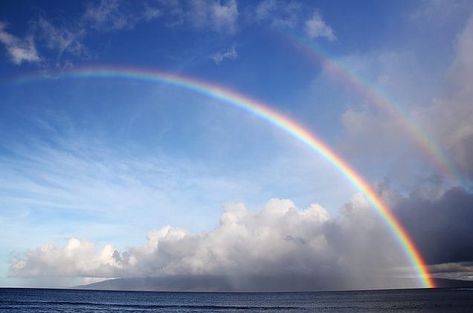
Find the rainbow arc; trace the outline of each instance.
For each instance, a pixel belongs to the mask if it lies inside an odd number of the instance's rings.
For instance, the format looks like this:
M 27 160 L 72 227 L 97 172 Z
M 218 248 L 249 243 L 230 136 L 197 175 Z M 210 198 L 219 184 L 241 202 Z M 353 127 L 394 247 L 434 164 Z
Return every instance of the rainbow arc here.
M 410 263 L 414 268 L 423 287 L 431 288 L 436 286 L 428 271 L 427 266 L 420 252 L 406 231 L 389 208 L 367 182 L 338 155 L 306 128 L 300 124 L 272 108 L 268 105 L 214 84 L 174 74 L 133 68 L 105 67 L 90 67 L 88 68 L 78 68 L 59 73 L 54 77 L 59 79 L 70 78 L 114 78 L 164 83 L 176 86 L 217 99 L 224 103 L 238 108 L 254 115 L 280 129 L 302 143 L 321 156 L 348 179 L 366 198 L 391 232 L 401 247 Z M 20 83 L 46 79 L 43 76 L 36 74 L 16 79 L 15 82 Z

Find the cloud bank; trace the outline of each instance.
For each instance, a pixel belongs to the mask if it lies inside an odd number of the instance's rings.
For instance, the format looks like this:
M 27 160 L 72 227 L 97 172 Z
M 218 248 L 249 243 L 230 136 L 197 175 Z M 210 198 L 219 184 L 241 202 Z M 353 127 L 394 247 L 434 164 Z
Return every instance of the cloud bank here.
M 128 278 L 147 277 L 162 278 L 170 288 L 187 277 L 193 288 L 201 290 L 217 290 L 231 285 L 231 290 L 262 290 L 268 287 L 266 282 L 271 281 L 275 290 L 294 290 L 289 281 L 302 288 L 316 289 L 329 288 L 372 288 L 394 286 L 416 286 L 416 281 L 400 279 L 412 273 L 395 270 L 401 265 L 407 266 L 403 253 L 367 204 L 362 196 L 355 196 L 340 217 L 331 217 L 325 209 L 316 204 L 304 209 L 298 209 L 291 200 L 277 199 L 270 200 L 261 210 L 251 211 L 242 203 L 228 204 L 220 218 L 219 226 L 211 231 L 193 233 L 169 226 L 149 232 L 146 245 L 119 250 L 109 245 L 99 248 L 91 242 L 72 238 L 63 246 L 46 245 L 17 256 L 11 262 L 10 275 L 27 278 L 62 277 Z M 215 278 L 215 283 L 208 282 Z
M 241 203 L 227 204 L 217 227 L 210 231 L 192 232 L 169 225 L 149 232 L 145 245 L 118 249 L 108 244 L 100 247 L 89 241 L 71 237 L 63 247 L 49 244 L 16 255 L 10 263 L 10 276 L 39 281 L 69 278 L 94 279 L 120 278 L 134 279 L 138 286 L 139 279 L 153 279 L 149 283 L 166 290 L 287 290 L 366 288 L 419 287 L 414 273 L 395 239 L 361 194 L 355 195 L 336 216 L 332 216 L 320 205 L 314 204 L 304 209 L 298 209 L 292 201 L 285 199 L 272 199 L 258 210 L 251 210 Z M 377 190 L 391 206 L 425 258 L 434 277 L 469 280 L 472 276 L 473 240 L 470 227 L 473 223 L 473 194 L 457 186 L 445 192 L 417 191 L 404 196 L 385 185 Z

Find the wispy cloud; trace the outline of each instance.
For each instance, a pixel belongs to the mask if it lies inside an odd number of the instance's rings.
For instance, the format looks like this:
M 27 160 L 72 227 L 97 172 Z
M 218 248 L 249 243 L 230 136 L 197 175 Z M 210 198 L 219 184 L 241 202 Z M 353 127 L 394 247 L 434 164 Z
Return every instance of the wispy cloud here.
M 77 56 L 84 55 L 86 50 L 82 42 L 83 39 L 86 34 L 86 29 L 78 26 L 73 29 L 53 25 L 50 21 L 43 17 L 39 17 L 37 23 L 39 39 L 44 41 L 48 49 L 55 51 L 57 51 L 59 59 L 66 52 Z
M 209 172 L 195 163 L 189 164 L 184 161 L 177 161 L 163 157 L 135 158 L 124 153 L 113 151 L 89 141 L 82 143 L 78 137 L 72 143 L 56 139 L 52 143 L 30 141 L 30 147 L 21 146 L 10 147 L 11 155 L 0 157 L 0 166 L 2 173 L 0 180 L 0 191 L 6 194 L 0 201 L 12 210 L 20 209 L 27 210 L 32 214 L 41 216 L 42 212 L 61 212 L 66 215 L 75 212 L 92 213 L 97 216 L 112 218 L 125 214 L 132 216 L 142 216 L 154 208 L 160 208 L 159 212 L 165 215 L 178 207 L 182 209 L 186 206 L 186 200 L 182 198 L 182 194 L 190 186 L 212 198 L 213 192 L 231 193 L 239 188 L 237 184 Z
M 255 18 L 256 22 L 269 22 L 271 26 L 278 27 L 282 27 L 295 28 L 299 27 L 304 15 L 303 7 L 301 3 L 294 1 L 287 2 L 283 1 L 271 0 L 262 0 L 255 8 Z
M 92 27 L 98 30 L 120 30 L 132 26 L 132 19 L 127 16 L 123 11 L 119 9 L 119 0 L 101 0 L 97 2 L 91 3 L 90 2 L 84 15 L 85 21 L 91 23 Z
M 237 25 L 239 13 L 237 3 L 235 0 L 228 0 L 223 2 L 211 0 L 199 0 L 191 2 L 190 7 L 184 9 L 185 13 L 193 27 L 200 29 L 204 29 L 209 28 L 214 31 L 224 33 L 235 33 L 239 24 Z
M 225 60 L 233 60 L 237 59 L 238 55 L 235 46 L 233 46 L 225 50 L 217 52 L 211 55 L 211 58 L 217 65 L 221 63 Z
M 264 22 L 268 22 L 274 27 L 278 27 L 294 29 L 302 33 L 311 39 L 324 38 L 330 41 L 336 41 L 335 31 L 325 22 L 320 11 L 316 10 L 311 16 L 308 12 L 313 12 L 313 8 L 308 7 L 302 3 L 295 1 L 288 2 L 273 0 L 262 0 L 255 8 L 255 21 L 259 23 Z
M 99 31 L 117 31 L 125 29 L 130 29 L 140 22 L 148 22 L 161 16 L 162 14 L 162 10 L 152 2 L 144 2 L 132 7 L 128 2 L 117 0 L 101 0 L 97 2 L 91 2 L 87 7 L 82 19 L 83 24 Z
M 24 63 L 24 62 L 35 63 L 39 62 L 41 59 L 38 54 L 36 48 L 34 41 L 32 36 L 28 36 L 23 39 L 18 38 L 6 31 L 7 27 L 5 23 L 0 21 L 0 41 L 5 47 L 13 63 L 18 65 Z
M 14 64 L 21 64 L 25 62 L 36 63 L 42 60 L 45 66 L 49 64 L 46 52 L 41 58 L 36 46 L 48 50 L 55 55 L 54 66 L 61 66 L 72 63 L 70 57 L 89 57 L 89 52 L 83 41 L 95 31 L 107 32 L 134 28 L 136 24 L 153 20 L 161 16 L 161 10 L 153 3 L 147 2 L 137 6 L 131 6 L 121 0 L 103 0 L 89 3 L 86 9 L 78 18 L 66 22 L 57 22 L 61 19 L 52 20 L 46 13 L 30 20 L 31 30 L 27 38 L 21 39 L 7 32 L 5 23 L 0 22 L 0 42 L 4 44 Z
M 48 51 L 55 53 L 53 65 L 61 67 L 65 64 L 72 64 L 76 59 L 93 56 L 93 51 L 86 46 L 85 41 L 96 32 L 102 33 L 133 30 L 138 24 L 149 23 L 155 21 L 160 21 L 158 27 L 168 27 L 190 29 L 201 32 L 210 32 L 233 37 L 239 30 L 255 23 L 266 23 L 274 27 L 279 27 L 295 29 L 311 38 L 324 38 L 332 41 L 336 39 L 335 32 L 323 19 L 318 11 L 311 16 L 307 16 L 308 8 L 296 1 L 284 2 L 273 0 L 265 0 L 257 4 L 251 4 L 244 10 L 240 11 L 236 0 L 219 1 L 215 0 L 199 0 L 188 2 L 174 1 L 168 2 L 154 1 L 148 1 L 132 4 L 126 1 L 114 0 L 100 0 L 87 3 L 84 11 L 78 14 L 77 18 L 66 21 L 50 17 L 45 13 L 29 21 L 32 29 L 29 36 L 23 39 L 18 38 L 6 31 L 6 25 L 2 23 L 0 27 L 0 41 L 5 45 L 12 60 L 15 64 L 44 61 L 44 65 L 48 65 Z M 237 55 L 231 50 L 222 58 L 216 56 L 217 63 L 226 58 L 232 58 Z

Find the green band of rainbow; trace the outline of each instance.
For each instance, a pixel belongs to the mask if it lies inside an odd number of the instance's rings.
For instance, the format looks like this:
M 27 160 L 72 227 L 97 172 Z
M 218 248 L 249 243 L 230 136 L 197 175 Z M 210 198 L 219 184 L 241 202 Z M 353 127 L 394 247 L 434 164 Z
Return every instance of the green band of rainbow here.
M 219 86 L 190 78 L 162 72 L 131 68 L 105 67 L 91 67 L 74 69 L 59 73 L 54 77 L 61 78 L 118 78 L 165 83 L 177 86 L 220 100 L 225 103 L 241 109 L 255 115 L 273 125 L 279 128 L 323 157 L 339 171 L 355 186 L 363 193 L 392 233 L 402 248 L 411 264 L 415 269 L 419 279 L 423 286 L 427 288 L 434 288 L 435 284 L 419 251 L 405 230 L 389 208 L 359 174 L 352 169 L 346 162 L 313 134 L 295 121 L 281 114 L 267 105 Z M 18 83 L 44 79 L 44 76 L 37 75 L 27 76 L 14 80 Z

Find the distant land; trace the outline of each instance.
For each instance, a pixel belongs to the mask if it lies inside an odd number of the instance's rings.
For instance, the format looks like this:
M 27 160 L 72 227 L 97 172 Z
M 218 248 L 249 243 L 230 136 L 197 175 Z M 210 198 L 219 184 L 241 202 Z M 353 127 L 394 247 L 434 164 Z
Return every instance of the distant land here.
M 196 276 L 192 278 L 186 277 L 170 277 L 124 278 L 112 279 L 85 285 L 76 286 L 75 289 L 106 290 L 154 291 L 204 291 L 213 292 L 217 291 L 228 292 L 247 291 L 254 292 L 304 291 L 345 290 L 357 290 L 356 286 L 346 286 L 342 287 L 340 280 L 334 278 L 332 283 L 327 283 L 327 279 L 322 279 L 324 285 L 319 284 L 312 279 L 289 279 L 285 284 L 281 284 L 282 278 L 271 278 L 265 277 L 242 279 L 229 279 L 228 277 L 208 276 L 202 277 Z M 461 288 L 473 288 L 473 281 L 446 279 L 439 279 L 435 279 L 437 287 L 442 288 L 454 287 Z M 403 289 L 402 287 L 414 282 L 409 279 L 400 279 L 393 285 L 393 289 Z M 381 284 L 379 286 L 373 285 L 371 289 L 384 289 Z M 254 283 L 255 279 L 259 282 Z

